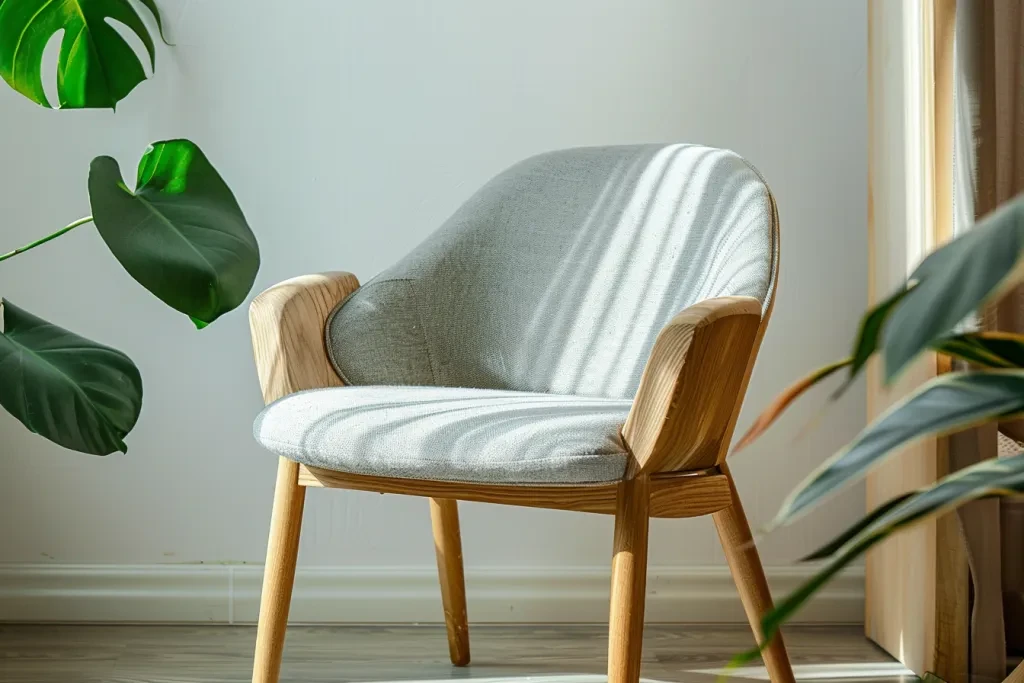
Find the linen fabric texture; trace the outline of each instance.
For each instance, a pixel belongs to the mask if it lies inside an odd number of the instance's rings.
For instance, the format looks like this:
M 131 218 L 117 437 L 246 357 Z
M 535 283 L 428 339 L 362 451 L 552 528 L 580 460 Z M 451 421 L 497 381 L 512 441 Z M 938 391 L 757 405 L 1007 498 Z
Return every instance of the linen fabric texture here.
M 417 479 L 518 484 L 576 484 L 614 481 L 622 478 L 628 458 L 619 434 L 657 334 L 676 313 L 699 301 L 728 294 L 756 297 L 767 311 L 777 269 L 778 245 L 772 198 L 763 178 L 736 153 L 697 145 L 661 144 L 568 149 L 534 156 L 501 173 L 473 195 L 444 225 L 395 265 L 376 276 L 339 304 L 325 325 L 329 358 L 347 387 L 301 392 L 270 405 L 256 422 L 256 437 L 268 449 L 303 463 L 346 472 Z

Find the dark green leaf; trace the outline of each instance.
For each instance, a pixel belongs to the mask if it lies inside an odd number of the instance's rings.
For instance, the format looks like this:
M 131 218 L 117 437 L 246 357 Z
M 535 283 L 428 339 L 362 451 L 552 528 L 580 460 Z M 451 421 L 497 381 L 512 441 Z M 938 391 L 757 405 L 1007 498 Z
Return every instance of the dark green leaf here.
M 984 372 L 945 374 L 930 381 L 902 401 L 895 405 L 858 435 L 851 444 L 827 461 L 795 490 L 785 502 L 772 526 L 786 524 L 831 495 L 857 480 L 896 449 L 912 441 L 928 436 L 955 432 L 984 422 L 1006 417 L 1024 411 L 1024 370 L 1000 370 Z
M 155 0 L 140 0 L 149 10 L 155 19 L 159 32 L 161 40 L 167 45 L 171 45 L 168 41 L 165 35 L 161 16 Z
M 882 514 L 873 512 L 855 526 L 860 529 L 836 549 L 834 558 L 812 578 L 784 600 L 763 618 L 762 625 L 766 638 L 771 637 L 796 611 L 803 604 L 833 576 L 870 548 L 898 530 L 980 498 L 998 496 L 1013 496 L 1024 493 L 1024 453 L 1010 457 L 987 460 L 968 467 L 944 478 L 932 485 L 918 490 L 896 502 L 887 504 Z
M 991 213 L 963 235 L 931 253 L 911 275 L 911 282 L 916 284 L 892 314 L 883 334 L 883 343 L 886 381 L 891 381 L 910 361 L 972 313 L 1020 280 L 1022 273 L 1019 265 L 1024 247 L 1024 194 Z
M 904 287 L 877 305 L 863 316 L 859 328 L 852 355 L 853 361 L 850 368 L 848 380 L 840 390 L 840 394 L 851 383 L 873 354 L 877 351 L 885 324 L 894 309 L 910 292 L 910 288 Z
M 857 536 L 878 518 L 885 514 L 894 507 L 902 503 L 915 493 L 909 492 L 896 497 L 876 508 L 824 546 L 823 546 L 801 560 L 806 562 L 822 560 L 831 557 L 851 540 Z
M 112 26 L 110 20 L 123 24 L 141 39 L 147 50 L 151 63 L 155 64 L 154 44 L 147 28 L 128 0 L 5 0 L 0 6 L 0 74 L 11 87 L 42 106 L 51 106 L 44 92 L 41 69 L 43 53 L 49 39 L 63 29 L 57 67 L 57 91 L 60 106 L 64 108 L 112 108 L 146 78 L 142 64 L 130 46 Z M 145 3 L 160 24 L 160 16 L 151 0 Z
M 197 146 L 185 139 L 153 143 L 139 163 L 137 187 L 134 193 L 125 186 L 117 162 L 109 157 L 98 157 L 92 162 L 89 179 L 89 190 L 94 220 L 102 237 L 115 256 L 133 278 L 171 307 L 191 317 L 200 328 L 244 302 L 253 284 L 260 262 L 258 245 L 231 191 Z
M 777 633 L 782 624 L 789 620 L 807 601 L 811 597 L 852 561 L 856 556 L 841 555 L 826 565 L 810 579 L 786 597 L 762 618 L 762 632 L 764 636 L 764 642 L 769 642 Z
M 4 329 L 0 336 L 0 404 L 31 431 L 69 449 L 102 456 L 117 451 L 127 452 L 123 439 L 134 426 L 139 416 L 142 400 L 142 383 L 138 369 L 125 354 L 84 338 L 34 316 L 5 300 L 2 304 Z
M 936 351 L 988 368 L 1024 368 L 1024 335 L 999 332 L 979 332 L 959 335 L 940 340 L 932 346 Z

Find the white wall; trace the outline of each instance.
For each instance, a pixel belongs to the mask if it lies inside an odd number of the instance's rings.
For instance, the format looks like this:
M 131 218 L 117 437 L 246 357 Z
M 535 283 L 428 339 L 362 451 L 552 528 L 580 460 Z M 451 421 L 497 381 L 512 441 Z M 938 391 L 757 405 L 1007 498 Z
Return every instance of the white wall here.
M 175 47 L 160 47 L 156 75 L 122 103 L 117 112 L 51 112 L 0 88 L 0 250 L 20 245 L 89 212 L 84 178 L 92 156 L 112 153 L 130 178 L 139 155 L 150 141 L 183 135 L 197 141 L 232 185 L 262 245 L 263 263 L 255 291 L 293 275 L 329 269 L 350 269 L 364 281 L 415 245 L 490 176 L 523 157 L 556 147 L 648 141 L 692 141 L 736 149 L 763 171 L 778 198 L 782 222 L 782 274 L 775 313 L 749 393 L 741 428 L 791 379 L 846 352 L 866 297 L 866 14 L 860 0 L 691 1 L 669 0 L 413 0 L 257 2 L 163 0 Z M 253 443 L 249 424 L 262 405 L 251 360 L 245 312 L 238 310 L 201 333 L 133 283 L 88 227 L 0 267 L 0 294 L 44 317 L 129 352 L 144 373 L 147 400 L 127 456 L 98 458 L 61 451 L 0 414 L 0 561 L 24 563 L 260 563 L 263 559 L 276 460 Z M 308 499 L 300 561 L 305 565 L 429 567 L 433 561 L 426 504 L 423 500 L 315 490 Z M 469 504 L 463 507 L 463 532 L 468 568 L 605 566 L 610 553 L 610 518 Z M 764 525 L 796 482 L 855 433 L 864 422 L 863 391 L 858 387 L 805 438 L 795 436 L 818 408 L 804 404 L 733 465 L 752 523 Z M 709 519 L 653 523 L 652 564 L 696 567 L 724 563 Z M 856 490 L 808 519 L 763 541 L 766 564 L 785 565 L 854 519 L 863 506 Z

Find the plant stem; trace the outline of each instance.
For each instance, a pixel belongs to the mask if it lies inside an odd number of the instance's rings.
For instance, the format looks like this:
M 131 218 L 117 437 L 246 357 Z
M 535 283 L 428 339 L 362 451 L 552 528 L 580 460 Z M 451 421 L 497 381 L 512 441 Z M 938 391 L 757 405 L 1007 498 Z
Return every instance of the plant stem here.
M 0 262 L 25 252 L 59 237 L 64 234 L 77 227 L 93 220 L 93 216 L 87 216 L 73 222 L 65 227 L 53 233 L 20 248 L 15 249 L 5 254 L 0 255 Z

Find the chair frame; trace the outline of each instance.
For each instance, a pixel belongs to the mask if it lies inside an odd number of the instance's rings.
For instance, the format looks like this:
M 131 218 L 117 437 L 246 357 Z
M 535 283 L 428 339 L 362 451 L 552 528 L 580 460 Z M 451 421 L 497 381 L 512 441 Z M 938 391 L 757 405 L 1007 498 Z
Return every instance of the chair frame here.
M 608 662 L 609 683 L 638 683 L 640 672 L 646 579 L 649 518 L 712 516 L 754 635 L 761 642 L 760 618 L 772 607 L 772 599 L 752 535 L 725 458 L 756 356 L 774 304 L 775 276 L 768 310 L 762 316 L 761 303 L 752 297 L 723 297 L 705 300 L 682 311 L 659 333 L 621 436 L 631 455 L 623 481 L 597 485 L 502 485 L 398 479 L 343 473 L 303 465 L 283 457 L 279 461 L 260 609 L 253 678 L 254 683 L 278 683 L 295 570 L 305 494 L 307 487 L 326 487 L 428 497 L 451 662 L 460 667 L 470 661 L 468 622 L 457 500 L 463 500 L 615 515 Z M 338 272 L 298 277 L 271 287 L 252 301 L 250 323 L 257 370 L 266 404 L 298 391 L 344 385 L 328 360 L 323 329 L 334 306 L 360 287 L 355 275 Z M 777 635 L 762 654 L 772 683 L 793 683 L 794 677 L 781 635 Z M 778 245 L 778 222 L 773 199 L 773 232 Z

